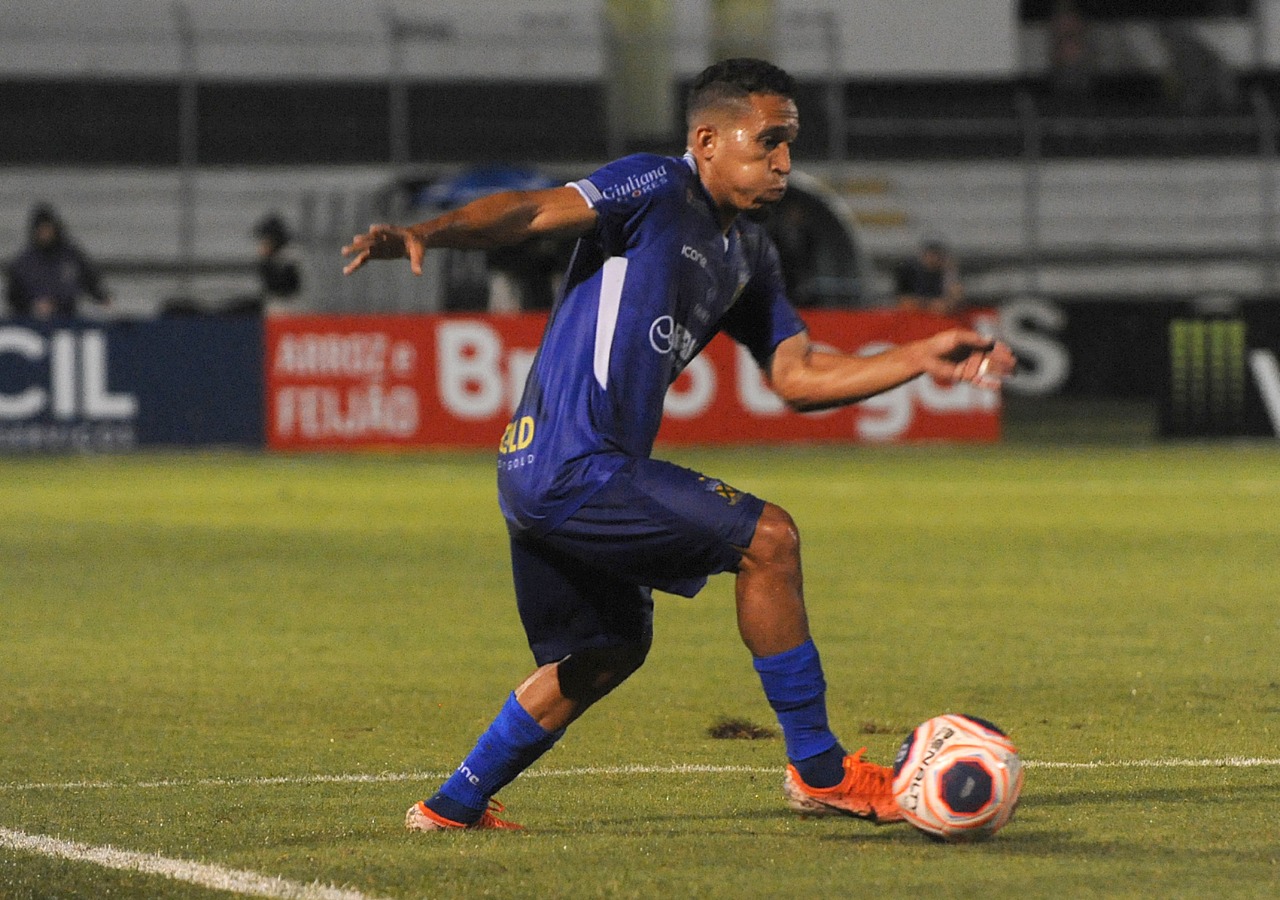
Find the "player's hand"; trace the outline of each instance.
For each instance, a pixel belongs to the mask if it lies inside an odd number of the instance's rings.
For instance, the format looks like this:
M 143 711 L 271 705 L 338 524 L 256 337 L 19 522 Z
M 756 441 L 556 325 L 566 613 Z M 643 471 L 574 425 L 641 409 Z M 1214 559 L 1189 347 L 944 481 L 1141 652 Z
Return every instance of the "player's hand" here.
M 941 382 L 952 383 L 968 382 L 987 389 L 999 387 L 1016 369 L 1017 359 L 1006 344 L 986 338 L 973 331 L 965 329 L 953 329 L 934 336 L 926 341 L 926 371 Z
M 408 258 L 412 272 L 416 275 L 422 275 L 422 264 L 425 248 L 422 240 L 409 229 L 385 224 L 372 225 L 365 234 L 355 236 L 350 244 L 342 248 L 343 256 L 353 257 L 343 270 L 343 274 L 351 274 L 373 259 L 391 259 Z

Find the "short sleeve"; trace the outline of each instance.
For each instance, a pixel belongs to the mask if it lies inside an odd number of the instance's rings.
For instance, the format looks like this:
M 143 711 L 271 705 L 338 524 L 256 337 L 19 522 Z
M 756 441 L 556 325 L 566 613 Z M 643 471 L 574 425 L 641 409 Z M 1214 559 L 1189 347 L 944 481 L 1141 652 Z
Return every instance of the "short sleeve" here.
M 607 164 L 585 178 L 568 183 L 581 193 L 589 205 L 598 213 L 603 230 L 622 229 L 657 198 L 678 182 L 674 166 L 682 164 L 678 160 L 653 154 L 634 154 Z

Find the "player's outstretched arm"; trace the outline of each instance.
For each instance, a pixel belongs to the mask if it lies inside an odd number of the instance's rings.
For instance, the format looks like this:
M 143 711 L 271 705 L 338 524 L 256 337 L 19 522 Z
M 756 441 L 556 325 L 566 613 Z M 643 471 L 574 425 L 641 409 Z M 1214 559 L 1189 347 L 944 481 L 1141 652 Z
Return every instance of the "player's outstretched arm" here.
M 925 373 L 945 383 L 970 382 L 986 388 L 995 388 L 1014 371 L 1016 359 L 1007 346 L 967 329 L 952 329 L 870 356 L 862 357 L 822 350 L 813 345 L 806 333 L 793 336 L 778 346 L 771 362 L 769 374 L 773 389 L 794 410 L 814 410 L 854 403 L 893 388 Z
M 364 234 L 356 236 L 341 252 L 351 260 L 342 270 L 349 275 L 370 260 L 408 258 L 413 274 L 421 274 L 423 256 L 429 248 L 490 249 L 514 245 L 536 236 L 555 234 L 577 236 L 586 233 L 595 223 L 597 214 L 574 187 L 560 187 L 534 191 L 512 191 L 489 195 L 443 215 L 410 226 L 374 225 Z

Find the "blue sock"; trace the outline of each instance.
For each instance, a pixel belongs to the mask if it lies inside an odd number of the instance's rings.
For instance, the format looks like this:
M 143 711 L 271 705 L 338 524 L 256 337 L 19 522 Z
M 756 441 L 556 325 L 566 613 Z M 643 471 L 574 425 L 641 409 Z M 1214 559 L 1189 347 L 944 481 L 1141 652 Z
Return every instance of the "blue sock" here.
M 755 658 L 753 664 L 761 679 L 765 694 L 782 727 L 788 759 L 795 765 L 805 783 L 813 787 L 829 787 L 839 783 L 844 777 L 843 765 L 844 751 L 828 725 L 825 697 L 826 686 L 817 649 L 811 639 L 795 648 L 772 656 Z
M 792 761 L 804 782 L 811 787 L 820 788 L 831 787 L 841 782 L 845 776 L 844 763 L 846 751 L 842 745 L 837 743 L 830 749 L 807 759 Z
M 564 733 L 564 729 L 548 732 L 519 704 L 513 691 L 497 716 L 458 768 L 427 803 L 432 810 L 449 819 L 469 824 L 479 819 L 492 796 L 545 753 Z

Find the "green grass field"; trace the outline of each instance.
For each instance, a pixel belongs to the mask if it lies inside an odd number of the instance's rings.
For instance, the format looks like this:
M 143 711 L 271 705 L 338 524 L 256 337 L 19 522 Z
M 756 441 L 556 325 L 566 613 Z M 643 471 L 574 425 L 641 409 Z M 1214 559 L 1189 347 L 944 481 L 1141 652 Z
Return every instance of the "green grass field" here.
M 328 897 L 316 884 L 344 887 L 351 897 L 734 897 L 927 895 L 985 897 L 1252 897 L 1280 895 L 1280 454 L 1264 445 L 1035 448 L 1015 443 L 993 448 L 696 451 L 664 454 L 783 504 L 801 525 L 810 613 L 827 672 L 832 720 L 845 743 L 887 763 L 909 727 L 943 710 L 981 713 L 1008 728 L 1030 765 L 1019 817 L 987 845 L 935 846 L 908 828 L 792 817 L 781 802 L 782 740 L 712 740 L 706 729 L 722 715 L 773 723 L 734 625 L 731 579 L 721 576 L 696 600 L 660 596 L 651 661 L 501 797 L 525 833 L 407 834 L 404 808 L 436 786 L 531 665 L 510 595 L 505 543 L 488 455 L 307 457 L 219 454 L 0 460 L 0 898 L 224 897 L 248 895 L 91 860 L 87 848 L 110 848 L 288 880 L 275 896 Z M 84 845 L 70 858 L 13 841 L 45 838 Z

